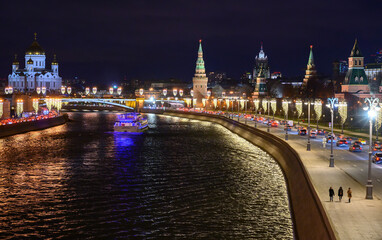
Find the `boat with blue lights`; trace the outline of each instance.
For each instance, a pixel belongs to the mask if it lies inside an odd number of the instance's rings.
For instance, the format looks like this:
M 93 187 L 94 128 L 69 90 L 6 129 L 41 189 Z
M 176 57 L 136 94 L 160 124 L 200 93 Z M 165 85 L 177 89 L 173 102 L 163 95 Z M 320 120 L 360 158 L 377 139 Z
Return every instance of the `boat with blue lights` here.
M 148 123 L 147 119 L 143 117 L 140 113 L 134 112 L 130 113 L 120 114 L 117 115 L 117 120 L 114 125 L 114 132 L 118 132 L 141 133 L 148 129 Z

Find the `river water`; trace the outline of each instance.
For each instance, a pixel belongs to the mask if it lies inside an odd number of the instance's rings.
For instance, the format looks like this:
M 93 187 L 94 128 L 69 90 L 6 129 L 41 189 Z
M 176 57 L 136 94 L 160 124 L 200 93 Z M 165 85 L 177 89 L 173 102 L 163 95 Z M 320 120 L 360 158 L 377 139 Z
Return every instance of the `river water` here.
M 121 239 L 125 238 L 152 239 L 293 239 L 293 230 L 285 181 L 278 165 L 268 154 L 217 124 L 178 118 L 148 114 L 150 128 L 145 134 L 132 136 L 112 131 L 115 115 L 111 113 L 69 113 L 73 121 L 61 126 L 0 139 L 0 239 L 25 237 L 50 239 Z

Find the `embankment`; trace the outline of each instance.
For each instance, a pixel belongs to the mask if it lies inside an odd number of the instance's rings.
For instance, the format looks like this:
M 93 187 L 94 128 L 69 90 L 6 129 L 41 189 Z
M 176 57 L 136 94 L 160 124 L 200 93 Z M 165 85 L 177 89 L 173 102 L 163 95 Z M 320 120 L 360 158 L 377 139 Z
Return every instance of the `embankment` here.
M 270 154 L 279 164 L 284 174 L 286 180 L 288 191 L 291 211 L 294 224 L 294 232 L 297 239 L 306 240 L 304 239 L 315 240 L 327 240 L 336 239 L 334 233 L 324 209 L 318 196 L 315 191 L 307 172 L 297 152 L 288 144 L 283 140 L 273 135 L 237 122 L 220 116 L 195 113 L 189 113 L 174 111 L 165 111 L 165 115 L 188 118 L 213 122 L 223 126 L 254 144 Z
M 31 131 L 41 130 L 47 128 L 57 126 L 65 123 L 68 121 L 68 117 L 66 114 L 64 115 L 53 118 L 46 119 L 35 121 L 18 123 L 16 124 L 4 125 L 0 126 L 0 138 L 8 136 L 14 135 Z

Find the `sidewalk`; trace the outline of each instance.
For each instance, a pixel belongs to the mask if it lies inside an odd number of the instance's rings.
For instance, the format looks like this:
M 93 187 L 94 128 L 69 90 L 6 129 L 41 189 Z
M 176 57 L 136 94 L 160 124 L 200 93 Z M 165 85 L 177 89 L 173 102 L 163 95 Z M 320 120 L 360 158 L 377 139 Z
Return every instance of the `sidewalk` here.
M 297 135 L 290 135 L 288 142 L 299 154 L 303 163 L 309 174 L 312 182 L 330 220 L 334 231 L 338 239 L 375 239 L 373 240 L 382 239 L 382 201 L 374 195 L 374 200 L 365 200 L 366 189 L 364 182 L 359 183 L 347 172 L 337 166 L 333 168 L 328 167 L 328 151 L 318 147 L 312 147 L 312 151 L 306 151 L 306 142 L 301 140 Z M 328 189 L 332 186 L 335 192 L 335 201 L 330 203 L 329 199 Z M 344 195 L 342 202 L 338 202 L 337 191 L 341 185 L 344 190 Z M 270 132 L 284 140 L 284 132 L 273 128 Z M 353 195 L 351 203 L 347 203 L 347 190 L 349 187 L 352 189 Z M 259 123 L 258 128 L 267 132 L 266 125 Z M 253 127 L 253 121 L 247 122 Z

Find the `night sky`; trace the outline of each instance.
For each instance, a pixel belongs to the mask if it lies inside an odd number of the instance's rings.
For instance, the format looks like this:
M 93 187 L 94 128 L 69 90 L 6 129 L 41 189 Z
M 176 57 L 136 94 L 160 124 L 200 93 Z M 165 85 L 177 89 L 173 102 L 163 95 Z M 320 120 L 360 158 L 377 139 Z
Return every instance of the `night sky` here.
M 5 79 L 11 71 L 11 64 L 15 53 L 19 54 L 19 60 L 23 68 L 25 49 L 33 42 L 33 33 L 38 32 L 38 41 L 46 52 L 49 65 L 56 52 L 61 76 L 65 79 L 77 76 L 92 82 L 117 82 L 126 76 L 127 79 L 138 78 L 142 80 L 176 78 L 191 82 L 194 72 L 199 38 L 203 39 L 204 58 L 207 71 L 225 71 L 229 77 L 239 78 L 241 74 L 252 69 L 255 56 L 259 53 L 260 43 L 264 41 L 264 49 L 269 58 L 271 72 L 280 71 L 288 77 L 302 75 L 307 62 L 310 44 L 314 45 L 315 62 L 319 73 L 330 75 L 333 59 L 347 59 L 356 37 L 367 62 L 373 61 L 372 54 L 382 47 L 382 25 L 381 16 L 382 0 L 358 1 L 341 0 L 321 1 L 260 1 L 251 0 L 245 1 L 211 1 L 207 0 L 197 1 L 186 0 L 170 1 L 147 1 L 143 0 L 127 1 L 67 1 L 0 1 L 0 12 L 1 33 L 0 42 L 0 77 Z

